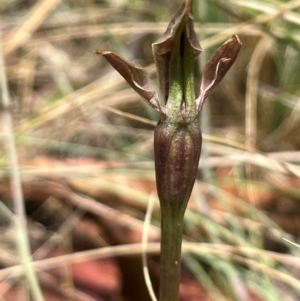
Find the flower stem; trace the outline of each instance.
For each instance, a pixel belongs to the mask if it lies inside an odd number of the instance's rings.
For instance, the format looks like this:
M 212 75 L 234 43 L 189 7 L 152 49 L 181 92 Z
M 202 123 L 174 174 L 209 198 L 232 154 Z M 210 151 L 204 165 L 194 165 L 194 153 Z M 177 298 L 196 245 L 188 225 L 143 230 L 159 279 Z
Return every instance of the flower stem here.
M 160 270 L 160 280 L 159 301 L 177 301 L 179 297 L 180 274 L 181 268 L 181 249 L 183 226 L 183 220 L 184 210 L 179 210 L 175 210 L 176 212 L 170 208 L 172 210 L 163 210 L 162 214 L 161 231 L 161 247 Z

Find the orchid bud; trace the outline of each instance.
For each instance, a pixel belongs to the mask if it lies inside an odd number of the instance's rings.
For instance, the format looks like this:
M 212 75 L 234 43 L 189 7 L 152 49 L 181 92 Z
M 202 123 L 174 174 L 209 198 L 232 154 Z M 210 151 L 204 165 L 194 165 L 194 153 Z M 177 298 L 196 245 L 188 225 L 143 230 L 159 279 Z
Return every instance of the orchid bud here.
M 188 201 L 193 188 L 198 169 L 198 164 L 201 151 L 202 137 L 197 119 L 192 123 L 187 124 L 183 123 L 173 124 L 166 121 L 160 121 L 156 128 L 154 138 L 155 164 L 156 178 L 158 195 L 160 200 L 162 211 L 165 207 L 169 208 L 170 207 L 184 210 Z

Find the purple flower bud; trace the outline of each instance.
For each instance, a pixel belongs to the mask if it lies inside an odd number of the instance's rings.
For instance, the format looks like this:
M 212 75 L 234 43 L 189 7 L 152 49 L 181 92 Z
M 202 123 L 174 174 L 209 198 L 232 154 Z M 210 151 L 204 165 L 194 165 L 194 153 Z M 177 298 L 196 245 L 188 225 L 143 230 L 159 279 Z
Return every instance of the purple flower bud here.
M 198 164 L 201 151 L 202 137 L 198 122 L 197 120 L 189 124 L 184 123 L 172 124 L 166 120 L 159 122 L 156 128 L 154 138 L 155 166 L 157 190 L 161 205 L 161 209 L 164 210 L 164 208 L 181 209 L 185 210 L 186 205 L 188 201 L 193 188 L 198 169 Z

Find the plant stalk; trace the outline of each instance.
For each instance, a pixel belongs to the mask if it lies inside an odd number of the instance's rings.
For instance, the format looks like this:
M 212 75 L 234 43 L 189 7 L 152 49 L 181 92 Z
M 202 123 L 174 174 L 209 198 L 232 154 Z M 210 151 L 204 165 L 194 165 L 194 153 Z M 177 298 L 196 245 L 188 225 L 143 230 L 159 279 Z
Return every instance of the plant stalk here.
M 159 301 L 177 301 L 179 298 L 180 272 L 181 272 L 181 246 L 182 242 L 183 222 L 184 210 L 178 210 L 168 210 L 163 210 L 162 214 L 161 229 L 161 237 L 160 278 Z

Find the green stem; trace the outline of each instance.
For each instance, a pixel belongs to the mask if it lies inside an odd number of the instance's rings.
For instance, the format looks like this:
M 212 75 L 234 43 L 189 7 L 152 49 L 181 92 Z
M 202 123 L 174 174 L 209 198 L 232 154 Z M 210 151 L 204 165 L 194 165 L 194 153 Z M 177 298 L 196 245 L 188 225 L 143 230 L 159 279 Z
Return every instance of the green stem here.
M 177 301 L 179 298 L 180 272 L 181 270 L 181 246 L 182 240 L 183 222 L 183 218 L 184 212 L 174 213 L 172 209 L 171 210 L 162 210 L 161 235 L 161 244 L 160 273 L 160 280 L 159 301 Z

